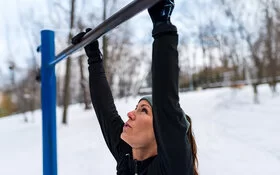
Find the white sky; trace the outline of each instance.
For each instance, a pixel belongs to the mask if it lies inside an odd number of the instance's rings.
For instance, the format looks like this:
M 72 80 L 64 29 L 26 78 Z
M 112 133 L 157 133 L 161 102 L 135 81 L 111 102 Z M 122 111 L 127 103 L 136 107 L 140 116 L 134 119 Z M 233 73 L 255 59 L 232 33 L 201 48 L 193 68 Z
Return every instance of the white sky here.
M 24 10 L 28 10 L 28 8 L 27 8 L 32 1 L 32 0 L 21 1 L 19 0 L 11 0 L 7 1 L 1 0 L 0 7 L 1 20 L 0 25 L 0 51 L 1 55 L 0 60 L 1 64 L 0 65 L 0 69 L 2 69 L 2 72 L 7 72 L 7 67 L 8 57 L 12 56 L 16 58 L 15 60 L 20 62 L 22 64 L 26 64 L 26 58 L 27 54 L 26 49 L 26 35 L 22 32 L 24 32 L 24 28 L 22 28 L 21 22 L 19 18 L 20 13 L 19 13 L 18 9 Z M 12 55 L 8 55 L 8 53 L 12 53 Z M 5 6 L 4 4 L 5 1 Z

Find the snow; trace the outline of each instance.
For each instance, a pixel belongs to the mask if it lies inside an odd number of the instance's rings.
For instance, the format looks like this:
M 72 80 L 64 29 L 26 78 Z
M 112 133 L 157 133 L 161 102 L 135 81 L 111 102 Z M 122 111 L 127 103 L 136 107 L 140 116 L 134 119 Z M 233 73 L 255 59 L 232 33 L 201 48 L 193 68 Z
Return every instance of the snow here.
M 240 89 L 223 88 L 185 93 L 180 93 L 180 101 L 182 107 L 188 115 L 190 115 L 193 121 L 193 126 L 198 146 L 199 168 L 201 175 L 261 175 L 265 174 L 274 175 L 280 175 L 280 95 L 272 96 L 269 88 L 266 84 L 259 88 L 260 94 L 260 104 L 253 104 L 252 87 L 244 87 Z M 62 110 L 58 108 L 57 113 L 58 171 L 58 175 L 75 175 L 79 174 L 86 175 L 98 174 L 107 175 L 116 174 L 116 163 L 107 148 L 103 139 L 94 111 L 83 111 L 83 105 L 72 105 L 69 110 L 69 123 L 66 127 L 61 124 L 61 118 Z M 41 111 L 39 110 L 32 115 L 28 113 L 30 123 L 24 123 L 24 118 L 22 114 L 0 119 L 0 139 L 1 143 L 0 152 L 0 175 L 37 175 L 42 174 L 42 144 Z M 133 97 L 115 101 L 118 111 L 125 121 L 126 119 L 126 114 L 129 110 L 133 109 L 138 101 L 139 97 L 133 98 Z

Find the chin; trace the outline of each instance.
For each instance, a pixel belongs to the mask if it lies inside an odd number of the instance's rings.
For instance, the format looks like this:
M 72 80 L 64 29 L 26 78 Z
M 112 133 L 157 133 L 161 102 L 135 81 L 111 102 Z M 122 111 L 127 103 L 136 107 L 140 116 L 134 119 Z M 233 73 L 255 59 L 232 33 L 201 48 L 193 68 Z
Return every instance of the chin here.
M 131 143 L 131 141 L 130 143 L 126 133 L 122 132 L 120 136 L 121 139 L 129 145 L 132 146 Z
M 126 135 L 123 131 L 120 136 L 120 137 L 123 141 L 127 142 Z

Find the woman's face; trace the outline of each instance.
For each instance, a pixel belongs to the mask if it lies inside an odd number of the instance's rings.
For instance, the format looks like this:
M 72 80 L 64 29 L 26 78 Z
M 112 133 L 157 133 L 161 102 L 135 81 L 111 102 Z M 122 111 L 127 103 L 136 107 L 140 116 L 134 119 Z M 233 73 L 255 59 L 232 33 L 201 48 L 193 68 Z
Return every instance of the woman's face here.
M 153 127 L 153 119 L 152 108 L 146 100 L 141 100 L 133 111 L 129 112 L 127 115 L 129 119 L 128 120 L 124 125 L 122 134 L 121 135 L 121 139 L 125 141 L 127 143 L 133 148 L 139 148 L 146 147 L 153 143 L 155 141 L 155 137 Z

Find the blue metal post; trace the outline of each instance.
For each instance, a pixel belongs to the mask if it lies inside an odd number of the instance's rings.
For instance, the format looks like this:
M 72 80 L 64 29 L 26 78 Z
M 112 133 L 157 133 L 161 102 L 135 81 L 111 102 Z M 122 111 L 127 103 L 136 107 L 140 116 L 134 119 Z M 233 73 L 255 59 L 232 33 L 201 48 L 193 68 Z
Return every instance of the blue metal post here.
M 41 67 L 41 94 L 42 116 L 42 123 L 43 145 L 43 175 L 57 175 L 57 155 L 56 122 L 56 82 L 55 69 L 54 65 L 50 66 L 49 67 L 49 63 L 55 59 L 55 51 L 54 36 L 54 32 L 49 30 L 41 30 L 41 52 L 42 56 Z

